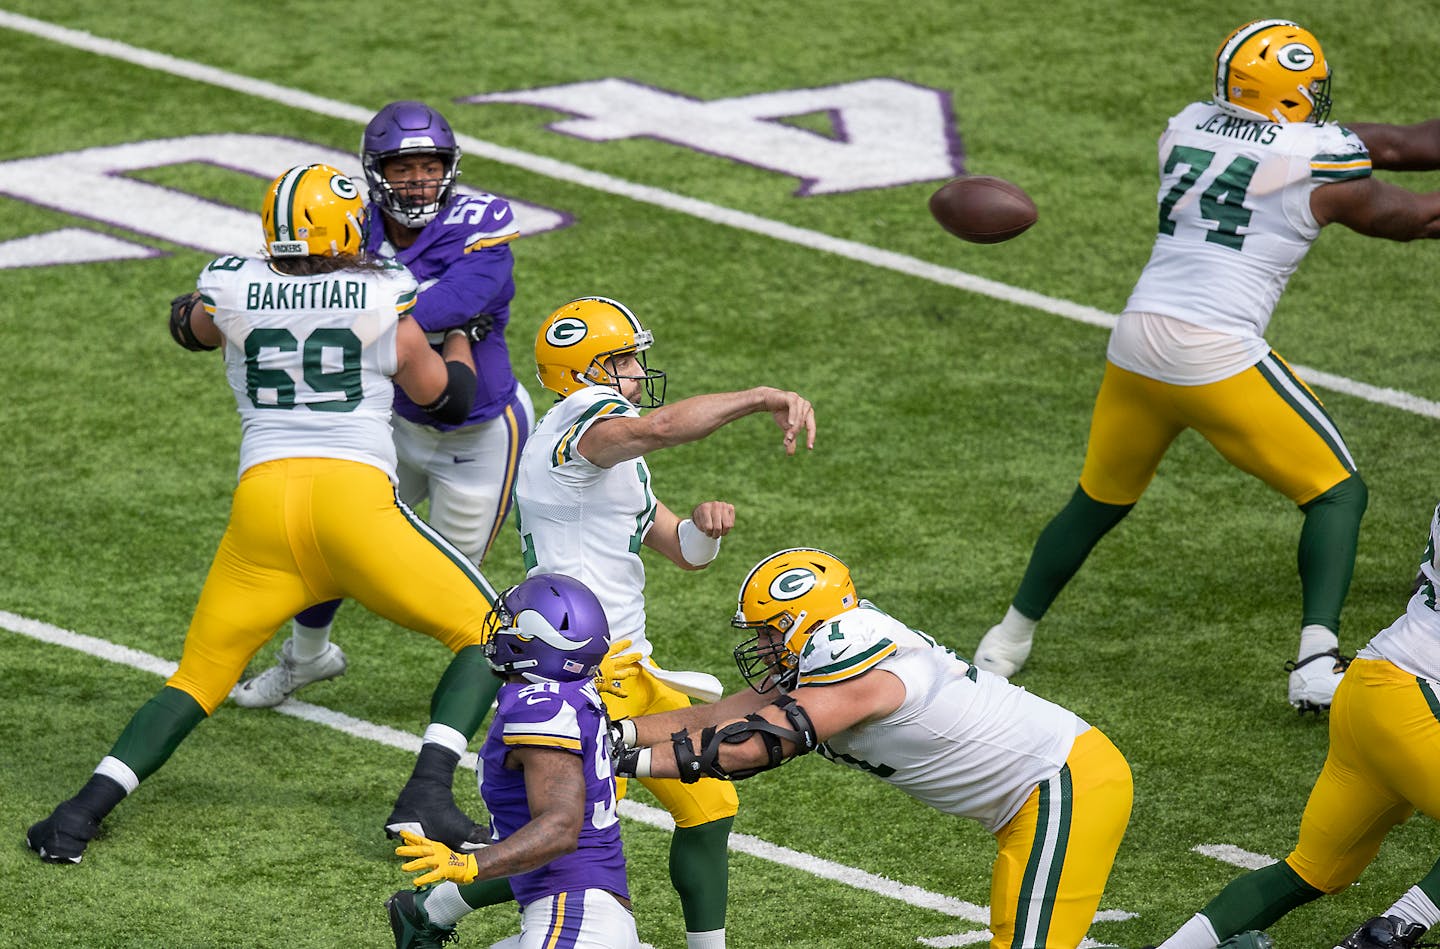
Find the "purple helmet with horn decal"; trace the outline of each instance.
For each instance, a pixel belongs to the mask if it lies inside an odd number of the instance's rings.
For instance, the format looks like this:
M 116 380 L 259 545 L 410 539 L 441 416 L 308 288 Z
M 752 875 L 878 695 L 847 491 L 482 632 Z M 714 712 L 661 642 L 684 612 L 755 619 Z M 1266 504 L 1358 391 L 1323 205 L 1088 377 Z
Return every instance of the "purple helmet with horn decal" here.
M 573 681 L 592 677 L 609 649 L 609 629 L 604 610 L 594 593 L 577 579 L 561 574 L 537 574 L 502 593 L 488 622 L 484 649 L 488 662 L 497 673 L 519 675 L 532 682 Z

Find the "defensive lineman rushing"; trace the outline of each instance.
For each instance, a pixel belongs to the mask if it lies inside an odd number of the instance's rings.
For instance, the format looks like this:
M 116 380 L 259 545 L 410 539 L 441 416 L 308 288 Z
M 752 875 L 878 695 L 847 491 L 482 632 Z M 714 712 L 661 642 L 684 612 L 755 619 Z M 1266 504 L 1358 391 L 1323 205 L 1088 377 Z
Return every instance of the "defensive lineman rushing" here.
M 1330 109 L 1330 68 L 1315 37 L 1290 21 L 1263 19 L 1235 30 L 1217 50 L 1214 101 L 1193 103 L 1171 119 L 1159 142 L 1159 230 L 1151 257 L 1113 331 L 1078 489 L 1041 534 L 1009 611 L 982 639 L 974 656 L 979 667 L 1008 676 L 1020 670 L 1030 653 L 1035 626 L 1102 536 L 1119 523 L 1143 494 L 1172 440 L 1187 427 L 1197 429 L 1231 464 L 1261 479 L 1297 504 L 1305 517 L 1299 543 L 1303 612 L 1297 659 L 1289 664 L 1288 701 L 1302 711 L 1327 708 L 1345 666 L 1337 645 L 1340 615 L 1353 570 L 1358 529 L 1369 494 L 1338 428 L 1313 393 L 1266 344 L 1263 335 L 1286 283 L 1325 225 L 1337 222 L 1365 235 L 1401 241 L 1440 237 L 1440 193 L 1418 195 L 1371 177 L 1371 169 L 1416 170 L 1440 168 L 1440 120 L 1407 127 L 1373 124 L 1325 125 Z
M 999 849 L 992 871 L 990 910 L 991 949 L 1073 949 L 1081 943 L 1093 919 L 1129 817 L 1133 785 L 1128 763 L 1107 737 L 1069 711 L 976 668 L 930 638 L 859 599 L 847 565 L 822 550 L 795 547 L 764 558 L 743 581 L 733 625 L 755 634 L 735 649 L 736 661 L 752 688 L 714 703 L 614 723 L 614 738 L 623 748 L 617 773 L 697 780 L 746 778 L 817 748 L 827 759 L 868 772 L 942 812 L 975 820 L 996 836 Z
M 475 854 L 456 855 L 443 845 L 407 833 L 396 853 L 412 858 L 402 869 L 429 871 L 415 879 L 417 887 L 439 882 L 433 889 L 398 892 L 386 903 L 397 949 L 437 946 L 450 937 L 458 920 L 473 909 L 495 902 L 495 889 L 508 887 L 522 907 L 522 933 L 495 945 L 499 949 L 633 949 L 639 945 L 629 903 L 606 714 L 592 678 L 609 645 L 605 611 L 591 591 L 573 577 L 537 573 L 503 594 L 487 630 L 486 655 L 494 671 L 505 678 L 489 732 L 479 756 L 480 792 L 491 817 L 492 844 Z
M 1418 810 L 1440 820 L 1440 593 L 1440 509 L 1434 511 L 1421 571 L 1421 583 L 1401 616 L 1360 650 L 1337 689 L 1330 716 L 1328 755 L 1302 815 L 1297 845 L 1285 860 L 1237 878 L 1162 945 L 1160 949 L 1210 949 L 1235 932 L 1265 928 L 1296 907 L 1347 888 L 1375 858 L 1387 833 Z M 1440 924 L 1440 865 L 1438 861 L 1424 877 L 1381 915 L 1371 919 L 1340 943 L 1337 949 L 1410 949 L 1427 930 Z
M 456 653 L 432 698 L 432 719 L 414 772 L 389 819 L 461 846 L 484 835 L 454 804 L 450 785 L 460 753 L 481 723 L 496 689 L 479 647 L 494 591 L 462 555 L 397 501 L 393 488 L 395 460 L 388 429 L 393 379 L 438 418 L 460 419 L 473 393 L 474 371 L 464 331 L 448 335 L 442 360 L 410 317 L 416 282 L 403 268 L 361 257 L 362 202 L 350 178 L 323 164 L 293 167 L 270 184 L 262 206 L 266 258 L 218 257 L 199 274 L 199 298 L 185 294 L 173 301 L 169 327 L 176 342 L 193 351 L 224 347 L 225 369 L 242 421 L 239 479 L 229 521 L 195 608 L 177 672 L 133 718 L 81 791 L 27 831 L 27 844 L 48 862 L 78 863 L 105 815 L 164 763 L 183 739 L 223 701 L 253 655 L 295 611 L 323 599 L 348 594 L 387 619 L 434 637 Z
M 455 188 L 462 152 L 446 119 L 421 102 L 401 101 L 385 105 L 367 125 L 359 152 L 371 200 L 366 209 L 366 252 L 404 264 L 420 285 L 412 316 L 436 347 L 451 329 L 467 330 L 478 380 L 469 412 L 453 422 L 436 421 L 397 386 L 392 423 L 400 498 L 412 507 L 429 498 L 427 521 L 479 566 L 499 532 L 510 506 L 515 468 L 535 415 L 528 395 L 513 375 L 505 335 L 514 292 L 512 242 L 520 234 L 509 202 L 497 196 L 460 194 Z M 315 606 L 298 615 L 273 667 L 241 684 L 233 700 L 243 707 L 272 707 L 303 685 L 344 674 L 346 656 L 329 638 L 339 599 Z
M 783 431 L 785 452 L 793 454 L 800 440 L 813 449 L 816 427 L 810 403 L 795 393 L 768 387 L 695 396 L 663 406 L 665 376 L 644 363 L 653 337 L 626 307 L 607 298 L 587 297 L 558 308 L 541 325 L 534 348 L 540 382 L 561 397 L 540 421 L 522 456 L 516 491 L 517 519 L 528 571 L 571 574 L 591 588 L 604 605 L 614 643 L 602 673 L 605 703 L 612 717 L 687 707 L 691 696 L 712 700 L 720 696 L 719 682 L 709 675 L 665 670 L 652 658 L 646 623 L 641 545 L 651 548 L 684 570 L 702 569 L 717 557 L 721 538 L 734 526 L 735 508 L 722 501 L 703 502 L 683 521 L 655 496 L 646 457 L 648 452 L 701 439 L 728 423 L 753 413 L 769 413 Z M 690 949 L 723 948 L 728 882 L 728 834 L 739 804 L 733 786 L 713 780 L 690 786 L 675 780 L 644 780 L 677 822 L 670 853 L 670 876 L 682 903 Z M 641 417 L 639 407 L 655 409 Z

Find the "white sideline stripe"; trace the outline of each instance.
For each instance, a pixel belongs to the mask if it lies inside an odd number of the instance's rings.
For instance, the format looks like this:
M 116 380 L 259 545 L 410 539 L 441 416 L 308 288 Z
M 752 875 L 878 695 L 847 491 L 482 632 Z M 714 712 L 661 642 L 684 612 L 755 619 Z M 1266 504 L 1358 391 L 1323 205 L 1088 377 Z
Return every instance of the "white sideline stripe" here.
M 784 241 L 1076 321 L 1108 329 L 1114 325 L 1115 315 L 1096 308 L 1052 297 L 904 255 L 636 183 L 551 158 L 517 150 L 457 133 L 456 138 L 466 152 L 540 175 L 580 185 L 744 231 Z M 0 26 L 88 52 L 304 110 L 365 125 L 374 116 L 372 110 L 196 63 L 0 9 Z M 1311 384 L 1418 415 L 1440 419 L 1440 403 L 1396 389 L 1379 387 L 1293 363 L 1290 368 Z
M 903 902 L 920 909 L 927 909 L 988 926 L 989 909 L 785 848 L 748 835 L 731 834 L 730 849 Z M 65 647 L 109 661 L 169 678 L 178 665 L 152 655 L 1 610 L 0 627 L 48 644 Z M 346 734 L 413 753 L 419 753 L 421 737 L 292 699 L 272 709 L 276 712 L 340 731 Z M 673 819 L 663 810 L 625 799 L 620 805 L 621 816 L 661 829 L 673 830 Z M 470 752 L 461 763 L 474 770 L 476 755 Z
M 1278 860 L 1269 856 L 1248 851 L 1233 845 L 1225 844 L 1201 844 L 1191 848 L 1193 852 L 1248 870 L 1254 870 L 1275 864 Z

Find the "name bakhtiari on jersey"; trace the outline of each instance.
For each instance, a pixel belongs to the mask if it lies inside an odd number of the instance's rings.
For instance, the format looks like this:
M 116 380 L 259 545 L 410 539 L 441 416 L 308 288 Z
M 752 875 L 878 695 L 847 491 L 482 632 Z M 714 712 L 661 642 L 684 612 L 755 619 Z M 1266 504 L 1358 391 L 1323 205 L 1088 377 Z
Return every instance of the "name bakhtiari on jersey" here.
M 1241 121 L 1209 103 L 1193 103 L 1171 119 L 1159 142 L 1159 231 L 1149 260 L 1124 309 L 1128 311 L 1162 314 L 1235 336 L 1262 337 L 1285 285 L 1321 230 L 1310 208 L 1310 194 L 1323 184 L 1370 176 L 1371 162 L 1364 142 L 1341 126 Z
M 210 262 L 197 281 L 203 305 L 225 338 L 224 355 L 227 376 L 243 423 L 239 471 L 276 459 L 298 457 L 339 458 L 373 465 L 396 481 L 396 458 L 390 433 L 393 386 L 390 380 L 397 368 L 396 336 L 398 323 L 414 306 L 417 285 L 409 273 L 397 265 L 378 270 L 341 270 L 308 276 L 292 276 L 276 271 L 266 259 L 222 257 Z
M 602 469 L 581 456 L 577 444 L 590 426 L 603 419 L 639 416 L 638 409 L 613 388 L 596 385 L 576 391 L 556 404 L 538 423 L 522 453 L 515 489 L 517 519 L 528 576 L 540 572 L 567 574 L 583 582 L 595 593 L 605 610 L 612 643 L 629 637 L 633 650 L 648 656 L 652 649 L 645 635 L 644 589 L 645 573 L 640 554 L 641 543 L 654 521 L 657 502 L 650 485 L 650 471 L 643 456 Z
M 976 820 L 994 834 L 1018 811 L 1037 784 L 1054 776 L 1065 764 L 1076 736 L 1090 727 L 1071 712 L 968 663 L 924 633 L 910 628 L 862 599 L 860 606 L 827 622 L 812 634 L 800 658 L 799 687 L 811 687 L 844 681 L 876 668 L 896 675 L 905 686 L 906 698 L 889 716 L 852 727 L 831 737 L 819 749 L 826 757 L 869 772 L 943 812 Z
M 1425 557 L 1420 569 L 1421 583 L 1407 604 L 1406 611 L 1391 625 L 1377 634 L 1357 654 L 1359 658 L 1386 660 L 1408 673 L 1440 685 L 1440 505 L 1432 516 Z

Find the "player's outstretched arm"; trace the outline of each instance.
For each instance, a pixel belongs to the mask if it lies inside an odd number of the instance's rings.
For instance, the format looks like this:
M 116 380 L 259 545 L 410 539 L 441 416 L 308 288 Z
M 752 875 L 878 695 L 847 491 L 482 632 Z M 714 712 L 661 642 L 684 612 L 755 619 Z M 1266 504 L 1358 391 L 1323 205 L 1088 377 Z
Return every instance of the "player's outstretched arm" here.
M 452 330 L 447 335 L 440 354 L 436 354 L 427 341 L 423 331 L 413 319 L 407 317 L 400 320 L 397 327 L 397 349 L 398 367 L 392 378 L 409 397 L 440 422 L 455 424 L 464 421 L 473 403 L 477 381 L 469 337 L 462 330 Z
M 1416 193 L 1370 176 L 1364 178 L 1322 185 L 1311 194 L 1311 208 L 1319 224 L 1340 223 L 1363 235 L 1399 241 L 1440 238 L 1440 192 Z
M 578 449 L 587 460 L 599 467 L 606 468 L 660 449 L 700 440 L 726 424 L 748 415 L 763 412 L 771 413 L 784 432 L 784 444 L 787 454 L 794 454 L 800 441 L 813 450 L 815 439 L 815 421 L 812 404 L 796 393 L 762 386 L 740 391 L 693 396 L 658 408 L 642 417 L 603 419 L 590 426 L 579 442 Z
M 1440 169 L 1440 119 L 1405 126 L 1377 123 L 1346 123 L 1344 127 L 1361 138 L 1370 154 L 1373 167 L 1378 169 L 1402 171 L 1424 171 Z

